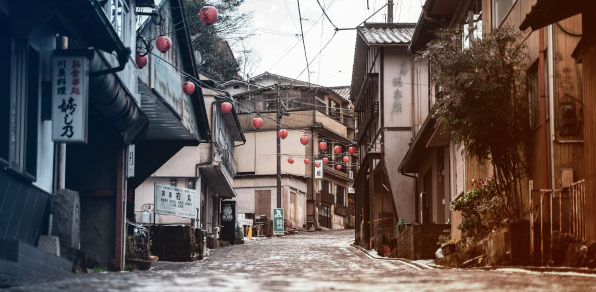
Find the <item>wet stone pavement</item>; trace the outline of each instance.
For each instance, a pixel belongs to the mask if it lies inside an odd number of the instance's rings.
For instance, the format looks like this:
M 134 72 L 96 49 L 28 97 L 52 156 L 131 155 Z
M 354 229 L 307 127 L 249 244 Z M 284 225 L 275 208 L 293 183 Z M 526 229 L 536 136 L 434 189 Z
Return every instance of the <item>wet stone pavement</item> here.
M 217 291 L 404 291 L 508 291 L 516 290 L 539 291 L 594 291 L 596 287 L 596 275 L 566 275 L 529 272 L 513 269 L 490 271 L 482 270 L 436 269 L 397 261 L 372 258 L 350 245 L 353 240 L 353 230 L 306 233 L 278 238 L 256 240 L 248 243 L 219 249 L 210 257 L 200 262 L 188 263 L 160 263 L 150 271 L 93 273 L 64 276 L 53 278 L 17 282 L 7 290 L 14 291 Z

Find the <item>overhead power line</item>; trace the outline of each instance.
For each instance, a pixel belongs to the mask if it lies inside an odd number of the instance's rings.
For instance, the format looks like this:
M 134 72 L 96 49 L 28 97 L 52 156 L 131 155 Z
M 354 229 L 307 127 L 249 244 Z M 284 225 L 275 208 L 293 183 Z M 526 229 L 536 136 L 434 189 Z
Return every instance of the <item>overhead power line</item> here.
M 307 66 L 308 74 L 308 82 L 310 86 L 310 76 L 309 63 L 305 44 L 305 40 L 303 30 L 302 18 L 301 13 L 300 4 L 299 0 L 297 0 L 298 11 L 300 24 L 300 28 L 302 41 L 304 52 L 304 54 Z

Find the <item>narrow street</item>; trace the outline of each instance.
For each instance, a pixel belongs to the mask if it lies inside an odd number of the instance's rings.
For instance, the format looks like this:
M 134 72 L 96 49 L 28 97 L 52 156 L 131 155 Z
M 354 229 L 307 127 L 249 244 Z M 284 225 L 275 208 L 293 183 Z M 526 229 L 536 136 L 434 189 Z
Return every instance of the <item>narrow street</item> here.
M 29 281 L 15 282 L 16 286 L 9 287 L 8 291 L 439 291 L 510 291 L 515 290 L 538 291 L 588 291 L 593 289 L 596 278 L 586 275 L 582 276 L 543 274 L 512 269 L 495 271 L 448 269 L 428 269 L 395 260 L 374 259 L 349 245 L 353 238 L 353 230 L 308 233 L 280 238 L 255 240 L 249 243 L 219 249 L 207 260 L 191 263 L 159 263 L 149 271 L 96 273 Z

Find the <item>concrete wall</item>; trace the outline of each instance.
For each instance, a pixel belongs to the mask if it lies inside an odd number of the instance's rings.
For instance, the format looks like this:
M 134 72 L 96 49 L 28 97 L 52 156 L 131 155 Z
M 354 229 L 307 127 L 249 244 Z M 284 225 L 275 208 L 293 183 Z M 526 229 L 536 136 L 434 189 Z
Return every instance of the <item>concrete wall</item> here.
M 276 173 L 276 143 L 277 131 L 264 131 L 262 132 L 251 132 L 245 133 L 246 140 L 246 144 L 235 148 L 235 153 L 238 173 L 253 172 L 257 175 L 270 175 Z M 306 167 L 303 161 L 307 146 L 300 144 L 299 139 L 304 133 L 300 131 L 292 130 L 288 130 L 288 137 L 281 140 L 281 152 L 283 155 L 281 161 L 282 173 L 301 176 L 305 176 Z M 295 162 L 291 164 L 287 162 L 289 156 L 293 157 Z

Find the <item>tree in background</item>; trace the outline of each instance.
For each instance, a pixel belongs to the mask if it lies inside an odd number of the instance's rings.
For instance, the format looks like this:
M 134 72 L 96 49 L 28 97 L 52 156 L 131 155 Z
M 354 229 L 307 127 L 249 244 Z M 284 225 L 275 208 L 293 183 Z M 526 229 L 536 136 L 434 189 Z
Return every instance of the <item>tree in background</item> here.
M 242 60 L 235 58 L 230 46 L 243 41 L 252 35 L 250 31 L 252 16 L 250 13 L 242 13 L 237 10 L 244 0 L 221 0 L 216 3 L 211 3 L 204 0 L 185 0 L 185 5 L 191 37 L 194 49 L 198 51 L 201 55 L 201 64 L 199 64 L 199 71 L 205 73 L 219 82 L 225 81 L 238 78 L 238 75 L 241 68 L 239 64 Z M 201 8 L 206 5 L 215 6 L 218 11 L 218 20 L 216 24 L 212 25 L 206 25 L 201 22 L 199 18 L 199 13 Z

